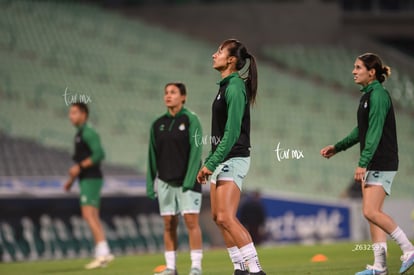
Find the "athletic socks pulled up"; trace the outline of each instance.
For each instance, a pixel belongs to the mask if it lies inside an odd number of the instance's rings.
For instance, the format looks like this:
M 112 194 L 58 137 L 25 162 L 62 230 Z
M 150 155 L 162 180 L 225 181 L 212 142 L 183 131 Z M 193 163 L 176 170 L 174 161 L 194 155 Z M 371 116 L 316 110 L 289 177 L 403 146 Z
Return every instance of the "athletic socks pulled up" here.
M 203 251 L 201 249 L 199 250 L 191 250 L 190 254 L 191 256 L 192 265 L 191 268 L 195 268 L 199 270 L 201 270 L 201 264 L 203 255 Z
M 236 246 L 232 246 L 234 247 L 227 248 L 229 255 L 234 266 L 234 270 L 238 270 L 245 271 L 246 269 L 246 268 L 243 257 L 238 247 Z
M 398 244 L 403 252 L 404 253 L 406 253 L 414 250 L 414 246 L 413 245 L 408 239 L 406 235 L 402 230 L 400 227 L 397 227 L 390 235 L 394 241 Z
M 250 273 L 257 273 L 261 271 L 262 270 L 258 257 L 257 252 L 252 242 L 240 248 L 240 252 L 243 258 L 244 262 L 246 262 Z
M 377 242 L 379 243 L 374 243 L 372 247 L 373 248 L 374 256 L 374 267 L 380 270 L 383 270 L 386 266 L 387 245 L 386 243 L 387 242 Z
M 167 269 L 175 270 L 176 268 L 176 251 L 165 251 L 164 255 L 165 257 L 166 265 Z
M 176 270 L 176 261 L 177 255 L 176 251 L 165 251 L 164 255 L 165 257 L 166 265 L 167 269 Z M 202 250 L 191 250 L 191 256 L 192 266 L 190 267 L 195 268 L 201 270 L 201 263 L 203 255 L 203 254 Z
M 95 257 L 99 257 L 106 256 L 110 254 L 110 249 L 108 244 L 107 241 L 101 241 L 95 245 Z

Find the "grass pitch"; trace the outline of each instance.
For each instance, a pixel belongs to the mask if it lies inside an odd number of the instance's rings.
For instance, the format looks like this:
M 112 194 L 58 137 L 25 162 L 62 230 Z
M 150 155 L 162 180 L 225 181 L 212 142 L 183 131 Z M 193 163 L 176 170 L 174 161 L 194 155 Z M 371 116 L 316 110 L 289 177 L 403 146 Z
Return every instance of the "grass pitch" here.
M 258 248 L 261 263 L 268 275 L 287 274 L 292 275 L 297 274 L 334 275 L 351 275 L 365 268 L 366 263 L 372 264 L 374 252 L 367 250 L 352 251 L 357 247 L 354 243 L 340 243 L 336 244 L 304 246 L 297 245 Z M 164 263 L 163 254 L 144 254 L 118 257 L 106 268 L 88 271 L 83 269 L 84 264 L 88 263 L 88 259 L 32 262 L 0 264 L 0 275 L 25 275 L 44 274 L 81 275 L 85 274 L 114 275 L 121 274 L 152 275 L 155 267 Z M 203 275 L 232 275 L 232 266 L 225 249 L 205 251 L 203 262 Z M 399 259 L 402 251 L 393 243 L 389 242 L 388 253 L 388 259 L 389 275 L 398 274 L 401 263 Z M 190 257 L 188 252 L 180 252 L 178 258 L 177 267 L 180 275 L 187 275 L 190 267 Z M 311 258 L 316 254 L 324 254 L 329 259 L 325 262 L 312 263 Z M 371 247 L 367 245 L 362 247 L 367 249 Z M 414 274 L 414 269 L 407 274 Z

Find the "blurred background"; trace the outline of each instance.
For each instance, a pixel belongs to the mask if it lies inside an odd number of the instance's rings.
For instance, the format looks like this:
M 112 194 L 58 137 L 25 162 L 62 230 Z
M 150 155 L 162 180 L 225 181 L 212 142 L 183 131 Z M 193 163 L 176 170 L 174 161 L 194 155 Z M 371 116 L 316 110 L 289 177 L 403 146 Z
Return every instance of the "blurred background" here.
M 360 93 L 351 73 L 356 56 L 365 52 L 376 52 L 392 69 L 392 76 L 385 84 L 393 99 L 396 111 L 400 156 L 400 168 L 385 207 L 410 237 L 414 239 L 414 182 L 414 123 L 414 0 L 294 0 L 231 0 L 224 1 L 192 0 L 22 1 L 0 0 L 0 262 L 85 257 L 91 256 L 93 242 L 90 233 L 80 216 L 77 188 L 70 194 L 63 193 L 63 185 L 71 160 L 75 130 L 67 119 L 68 106 L 75 97 L 87 100 L 91 112 L 90 121 L 100 134 L 106 153 L 103 169 L 105 176 L 101 213 L 111 247 L 116 254 L 145 253 L 163 250 L 162 235 L 163 229 L 156 202 L 145 198 L 145 178 L 149 128 L 152 121 L 165 111 L 162 98 L 165 82 L 182 81 L 188 86 L 187 107 L 199 115 L 206 136 L 210 133 L 211 103 L 216 93 L 219 74 L 212 69 L 211 56 L 223 40 L 234 37 L 242 41 L 258 59 L 259 93 L 257 105 L 252 108 L 252 164 L 244 185 L 245 191 L 240 210 L 244 223 L 252 225 L 257 242 L 267 246 L 294 242 L 311 243 L 367 239 L 367 226 L 360 213 L 360 188 L 351 181 L 358 161 L 359 150 L 356 146 L 328 161 L 319 156 L 319 151 L 323 146 L 337 142 L 356 126 L 356 114 Z M 205 187 L 201 218 L 205 247 L 222 246 L 222 241 L 210 219 L 208 187 Z M 187 249 L 187 234 L 180 224 L 180 248 Z M 205 144 L 203 158 L 211 148 Z M 259 213 L 262 219 L 251 219 Z

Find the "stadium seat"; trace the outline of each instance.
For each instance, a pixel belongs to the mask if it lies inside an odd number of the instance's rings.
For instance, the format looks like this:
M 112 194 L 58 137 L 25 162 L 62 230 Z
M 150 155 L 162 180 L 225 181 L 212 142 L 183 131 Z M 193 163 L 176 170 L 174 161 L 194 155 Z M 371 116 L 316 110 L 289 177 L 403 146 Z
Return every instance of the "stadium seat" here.
M 4 246 L 2 258 L 5 262 L 16 261 L 20 261 L 24 260 L 25 257 L 23 252 L 21 246 L 16 239 L 15 232 L 14 234 L 13 229 L 9 223 L 3 221 L 1 224 L 1 233 L 3 246 Z
M 33 261 L 38 259 L 39 258 L 40 244 L 40 240 L 37 234 L 38 233 L 33 222 L 31 218 L 27 217 L 23 217 L 21 220 L 22 227 L 23 233 L 23 237 L 27 245 L 26 251 L 25 253 L 28 260 Z

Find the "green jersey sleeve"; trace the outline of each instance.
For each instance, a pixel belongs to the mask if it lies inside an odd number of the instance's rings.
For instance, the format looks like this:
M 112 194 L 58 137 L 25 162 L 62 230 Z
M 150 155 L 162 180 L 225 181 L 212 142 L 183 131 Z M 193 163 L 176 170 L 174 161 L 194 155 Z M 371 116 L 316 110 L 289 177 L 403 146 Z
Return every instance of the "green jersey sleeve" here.
M 368 121 L 368 129 L 366 135 L 365 141 L 365 145 L 360 157 L 359 163 L 359 167 L 366 168 L 374 155 L 379 143 L 381 138 L 386 117 L 391 105 L 391 101 L 387 93 L 382 91 L 371 92 L 370 99 L 370 107 Z
M 244 82 L 240 83 L 244 85 L 237 85 L 237 83 L 233 83 L 229 85 L 225 93 L 226 102 L 227 106 L 227 119 L 225 127 L 223 136 L 220 143 L 214 152 L 208 158 L 205 165 L 210 171 L 214 171 L 217 167 L 225 158 L 231 150 L 231 149 L 239 138 L 241 129 L 241 125 L 247 100 Z
M 192 189 L 194 185 L 197 174 L 200 168 L 202 152 L 202 146 L 196 142 L 196 136 L 202 136 L 202 129 L 201 124 L 197 116 L 193 113 L 189 113 L 189 136 L 190 150 L 187 169 L 183 184 L 183 188 L 186 190 Z
M 154 183 L 157 173 L 156 151 L 155 139 L 153 125 L 151 125 L 150 132 L 149 148 L 148 153 L 147 171 L 146 182 L 146 192 L 148 197 L 154 199 L 155 199 Z
M 101 144 L 100 138 L 96 131 L 91 128 L 87 125 L 82 132 L 82 136 L 83 140 L 87 143 L 92 153 L 90 157 L 93 164 L 99 163 L 100 162 L 104 159 L 105 155 L 103 148 Z
M 336 152 L 338 152 L 346 150 L 359 142 L 359 132 L 358 127 L 355 127 L 351 132 L 350 134 L 340 141 L 334 145 Z

